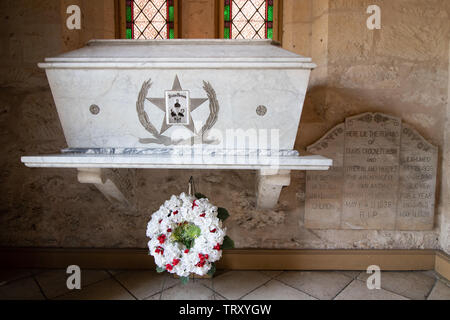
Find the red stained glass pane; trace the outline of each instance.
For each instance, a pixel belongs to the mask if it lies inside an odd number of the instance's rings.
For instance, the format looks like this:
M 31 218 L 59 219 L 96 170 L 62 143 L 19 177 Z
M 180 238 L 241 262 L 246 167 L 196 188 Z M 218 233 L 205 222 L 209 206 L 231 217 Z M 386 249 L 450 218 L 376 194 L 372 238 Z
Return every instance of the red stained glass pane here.
M 133 35 L 133 39 L 165 39 L 172 38 L 170 33 L 173 33 L 173 24 L 169 29 L 168 23 L 170 10 L 173 10 L 173 2 L 168 3 L 166 0 L 134 0 L 130 1 L 126 1 L 130 3 L 132 13 Z

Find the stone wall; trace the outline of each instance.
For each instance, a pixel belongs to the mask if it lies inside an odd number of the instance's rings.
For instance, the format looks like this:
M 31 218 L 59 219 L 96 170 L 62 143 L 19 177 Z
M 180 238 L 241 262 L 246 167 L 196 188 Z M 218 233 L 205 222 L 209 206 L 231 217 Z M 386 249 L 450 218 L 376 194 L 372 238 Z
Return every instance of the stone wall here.
M 200 39 L 205 38 L 215 38 L 217 33 L 217 27 L 215 23 L 216 17 L 216 9 L 217 1 L 205 0 L 191 0 L 187 1 L 181 1 L 180 12 L 181 10 L 181 38 L 196 38 Z
M 95 1 L 85 0 L 60 0 L 60 15 L 62 22 L 60 25 L 62 36 L 63 46 L 63 50 L 66 51 L 77 49 L 84 46 L 89 40 L 98 38 L 103 39 L 115 39 L 115 11 L 114 0 L 99 0 Z M 77 5 L 80 7 L 82 15 L 82 30 L 68 30 L 65 23 L 65 18 L 68 17 L 67 7 L 71 5 Z
M 19 0 L 19 1 L 0 1 L 0 138 L 3 149 L 0 158 L 1 171 L 0 188 L 0 246 L 73 247 L 93 247 L 97 246 L 116 247 L 119 238 L 127 238 L 119 232 L 103 232 L 99 230 L 108 230 L 109 218 L 112 211 L 99 193 L 94 188 L 76 183 L 76 172 L 72 170 L 29 170 L 20 163 L 20 156 L 27 154 L 45 154 L 54 153 L 67 146 L 63 134 L 45 73 L 37 67 L 37 63 L 43 61 L 45 57 L 54 55 L 83 46 L 85 42 L 91 38 L 112 38 L 114 34 L 114 0 L 92 1 Z M 82 12 L 82 30 L 67 30 L 65 25 L 67 3 L 80 5 Z M 118 214 L 115 219 L 121 220 Z M 127 223 L 123 220 L 119 224 Z
M 330 129 L 347 117 L 366 112 L 381 112 L 402 118 L 407 123 L 418 130 L 425 138 L 439 147 L 440 153 L 438 173 L 438 190 L 448 174 L 443 172 L 444 129 L 447 114 L 448 88 L 448 37 L 450 6 L 446 0 L 412 1 L 401 0 L 389 1 L 341 0 L 319 1 L 308 1 L 311 5 L 311 57 L 320 65 L 313 73 L 296 146 L 300 150 L 313 143 Z M 435 231 L 431 232 L 379 232 L 380 240 L 370 241 L 375 247 L 384 238 L 395 247 L 399 244 L 425 240 L 429 245 L 438 246 L 437 240 L 440 228 L 439 216 L 443 217 L 448 211 L 448 206 L 444 209 L 443 203 L 449 199 L 442 192 L 437 200 L 438 206 Z M 333 230 L 318 232 L 319 238 L 338 244 L 346 237 L 352 235 L 364 241 L 372 234 L 364 231 L 339 233 Z M 369 30 L 366 26 L 366 21 L 369 16 L 366 12 L 368 5 L 378 4 L 382 13 L 382 30 Z M 282 46 L 293 48 L 297 43 L 286 43 L 286 35 Z M 296 33 L 295 29 L 285 30 L 289 33 Z M 442 248 L 447 240 L 441 239 Z M 303 51 L 293 49 L 299 53 Z
M 329 230 L 309 230 L 303 227 L 305 181 L 305 172 L 294 172 L 291 185 L 283 190 L 278 207 L 270 211 L 254 210 L 255 171 L 230 171 L 136 170 L 136 207 L 127 209 L 110 204 L 95 187 L 77 183 L 76 170 L 44 169 L 27 169 L 20 162 L 20 155 L 55 153 L 66 146 L 64 137 L 45 75 L 35 64 L 46 57 L 80 47 L 91 38 L 112 38 L 114 34 L 114 1 L 19 0 L 0 2 L 0 128 L 3 151 L 1 157 L 0 246 L 142 248 L 146 247 L 145 227 L 150 215 L 169 195 L 185 191 L 189 175 L 195 175 L 199 189 L 218 205 L 228 208 L 231 214 L 227 226 L 238 247 L 277 248 L 344 248 L 379 249 L 436 248 L 440 246 L 450 252 L 449 155 L 449 119 L 445 122 L 450 110 L 448 102 L 449 50 L 448 37 L 450 2 L 445 0 L 376 0 L 284 0 L 283 29 L 283 47 L 313 58 L 319 66 L 313 73 L 295 148 L 301 151 L 346 117 L 365 112 L 381 112 L 399 117 L 415 128 L 428 140 L 440 148 L 438 180 L 439 210 L 434 231 L 424 232 Z M 186 38 L 215 37 L 214 17 L 214 1 L 183 0 L 182 35 Z M 65 28 L 67 3 L 80 5 L 83 13 L 82 31 L 70 31 Z M 382 10 L 382 29 L 373 31 L 366 29 L 366 9 L 369 4 L 379 4 Z
M 440 206 L 439 206 L 441 218 L 441 223 L 440 246 L 445 252 L 450 253 L 450 99 L 448 99 L 447 106 L 446 119 L 446 123 L 444 131 L 444 144 L 442 150 L 443 154 L 442 175 L 442 190 L 440 198 L 441 200 Z M 450 80 L 448 86 L 448 95 L 450 98 Z M 449 52 L 449 74 L 450 72 L 450 50 Z

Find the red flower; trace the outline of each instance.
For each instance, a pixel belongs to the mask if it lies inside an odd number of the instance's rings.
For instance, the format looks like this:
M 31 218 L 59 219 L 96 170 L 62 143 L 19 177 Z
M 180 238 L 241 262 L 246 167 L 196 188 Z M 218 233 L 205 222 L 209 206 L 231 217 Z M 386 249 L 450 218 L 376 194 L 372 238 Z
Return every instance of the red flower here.
M 187 249 L 183 252 L 187 254 L 188 252 L 189 254 L 189 249 Z
M 221 247 L 219 243 L 217 243 L 216 246 L 215 245 L 213 249 L 219 251 L 221 250 Z
M 195 265 L 198 267 L 203 267 L 206 263 L 206 262 L 209 257 L 209 255 L 208 254 L 204 254 L 200 253 L 198 254 L 200 261 Z
M 159 220 L 159 224 L 164 220 L 161 220 L 163 219 Z
M 209 255 L 207 254 L 203 254 L 199 253 L 199 256 L 200 262 L 205 262 L 205 259 L 206 261 L 209 257 Z
M 203 213 L 199 216 L 201 217 L 205 217 L 206 215 L 206 213 Z
M 193 211 L 194 207 L 198 207 L 197 203 L 196 205 L 196 200 L 193 201 L 192 209 Z
M 168 229 L 167 230 L 168 233 L 172 232 L 172 229 L 170 228 Z
M 174 211 L 173 214 L 176 215 L 180 212 L 177 211 Z
M 178 265 L 180 261 L 180 259 L 174 259 L 172 263 L 174 267 L 175 266 Z
M 195 265 L 198 267 L 203 267 L 206 263 L 205 255 L 204 255 L 200 253 L 199 255 L 200 261 Z
M 211 233 L 215 233 L 216 232 L 216 228 L 210 231 Z
M 155 249 L 155 253 L 160 254 L 162 255 L 164 252 L 164 248 L 163 248 L 159 246 Z
M 166 270 L 171 271 L 173 268 L 173 266 L 169 264 L 166 265 Z
M 165 242 L 166 238 L 166 236 L 164 235 L 159 235 L 157 239 L 159 240 L 160 244 L 163 244 Z

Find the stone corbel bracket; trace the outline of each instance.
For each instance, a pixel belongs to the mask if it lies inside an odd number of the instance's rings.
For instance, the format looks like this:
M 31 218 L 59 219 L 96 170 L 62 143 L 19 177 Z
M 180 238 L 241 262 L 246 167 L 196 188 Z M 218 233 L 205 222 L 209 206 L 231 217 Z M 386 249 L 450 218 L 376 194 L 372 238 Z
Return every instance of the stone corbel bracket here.
M 290 174 L 291 170 L 278 170 L 262 169 L 258 171 L 257 184 L 256 200 L 257 208 L 262 209 L 273 209 L 277 205 L 280 194 L 283 187 L 290 185 L 291 179 Z
M 113 204 L 119 205 L 128 208 L 132 207 L 134 196 L 133 198 L 132 189 L 130 184 L 131 180 L 128 178 L 128 174 L 122 175 L 117 170 L 100 168 L 78 168 L 78 181 L 81 183 L 92 184 Z
M 79 172 L 78 178 L 81 183 L 93 183 L 110 201 L 128 205 L 132 202 L 132 207 L 136 208 L 134 192 L 136 188 L 136 169 L 178 169 L 197 170 L 201 169 L 218 170 L 258 170 L 257 187 L 257 207 L 263 209 L 272 209 L 276 207 L 282 188 L 290 185 L 290 170 L 328 170 L 334 161 L 323 156 L 313 155 L 300 156 L 297 152 L 290 151 L 280 156 L 261 154 L 251 158 L 248 154 L 232 154 L 232 162 L 226 154 L 216 154 L 204 155 L 200 157 L 194 156 L 190 153 L 186 155 L 172 154 L 162 150 L 153 151 L 149 154 L 144 153 L 134 154 L 97 153 L 89 154 L 67 153 L 59 155 L 35 156 L 22 157 L 22 161 L 27 167 L 77 168 Z

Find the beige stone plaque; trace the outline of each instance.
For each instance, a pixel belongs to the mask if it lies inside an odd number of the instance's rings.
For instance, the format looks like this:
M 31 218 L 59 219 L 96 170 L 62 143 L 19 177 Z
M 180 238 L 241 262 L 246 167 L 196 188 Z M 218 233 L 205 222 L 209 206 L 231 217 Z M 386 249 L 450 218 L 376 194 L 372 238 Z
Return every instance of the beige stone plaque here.
M 345 125 L 341 124 L 331 130 L 319 141 L 307 149 L 308 152 L 325 156 L 329 158 L 333 159 L 333 167 L 328 171 L 307 171 L 306 177 L 307 181 L 306 186 L 306 201 L 305 203 L 307 215 L 305 215 L 305 225 L 309 228 L 326 228 L 335 229 L 340 227 L 342 207 L 342 195 L 343 173 L 343 154 Z
M 437 148 L 426 141 L 416 130 L 403 123 L 402 132 L 402 140 L 400 158 L 400 184 L 398 210 L 396 225 L 398 230 L 432 230 L 434 223 L 435 201 L 435 187 L 436 183 L 438 152 Z
M 305 226 L 312 229 L 354 229 L 377 230 L 429 230 L 433 229 L 437 158 L 437 148 L 430 144 L 413 129 L 402 123 L 401 119 L 380 113 L 366 113 L 348 118 L 345 123 L 337 126 L 316 143 L 306 149 L 311 153 L 326 156 L 334 160 L 333 169 L 328 172 L 308 172 L 306 185 Z

